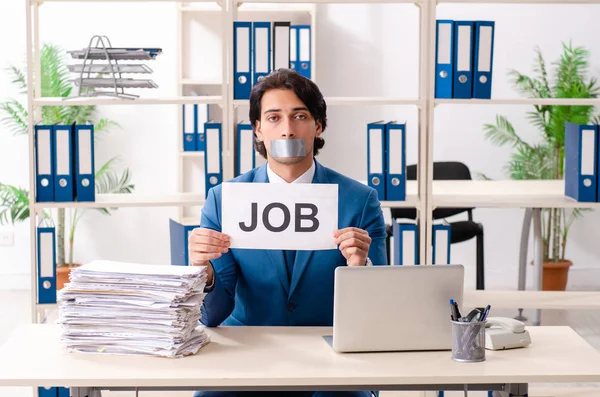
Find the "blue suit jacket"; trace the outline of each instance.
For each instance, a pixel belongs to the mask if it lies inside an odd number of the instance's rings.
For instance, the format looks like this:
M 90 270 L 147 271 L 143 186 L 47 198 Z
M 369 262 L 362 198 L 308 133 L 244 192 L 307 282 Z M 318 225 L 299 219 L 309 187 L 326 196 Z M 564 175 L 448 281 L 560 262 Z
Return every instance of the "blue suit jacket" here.
M 346 266 L 346 260 L 339 249 L 310 251 L 297 251 L 290 282 L 288 278 L 283 250 L 245 249 L 230 249 L 227 253 L 211 261 L 215 272 L 214 286 L 203 301 L 201 323 L 210 327 L 221 325 L 284 326 L 329 326 L 333 325 L 334 269 L 339 266 Z M 339 188 L 338 195 L 338 228 L 357 227 L 367 231 L 372 240 L 369 251 L 369 257 L 374 265 L 387 265 L 385 246 L 386 230 L 382 210 L 374 189 L 320 165 L 315 159 L 316 167 L 313 183 L 337 184 Z M 220 185 L 210 190 L 201 217 L 201 227 L 221 231 L 221 205 L 222 189 Z M 245 182 L 268 183 L 266 164 L 236 178 L 231 182 Z

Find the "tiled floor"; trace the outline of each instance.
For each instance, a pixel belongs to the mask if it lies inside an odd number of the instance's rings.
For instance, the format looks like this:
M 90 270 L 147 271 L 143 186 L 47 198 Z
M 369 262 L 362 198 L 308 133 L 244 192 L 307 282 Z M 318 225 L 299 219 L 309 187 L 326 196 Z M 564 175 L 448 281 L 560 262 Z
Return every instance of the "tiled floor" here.
M 542 325 L 569 325 L 593 346 L 600 351 L 600 310 L 542 310 Z M 3 314 L 0 318 L 0 344 L 4 342 L 16 325 L 30 322 L 30 291 L 16 290 L 14 291 L 0 291 L 0 310 Z M 530 396 L 545 396 L 583 397 L 600 396 L 600 384 L 586 385 L 579 385 L 575 384 L 565 385 L 540 384 L 531 386 Z M 574 272 L 569 281 L 569 289 L 578 290 L 600 290 L 600 270 L 590 272 Z M 0 397 L 32 397 L 32 388 L 0 388 Z M 146 392 L 139 395 L 146 397 L 192 397 L 192 392 Z M 392 396 L 405 397 L 421 395 L 410 392 L 383 392 L 380 397 L 388 397 Z M 118 397 L 136 397 L 134 392 L 103 392 L 103 396 Z M 517 310 L 495 310 L 492 315 L 513 317 L 517 314 Z M 463 392 L 447 392 L 445 397 L 454 397 L 463 396 Z M 576 395 L 570 388 L 584 386 L 588 389 L 581 389 Z M 470 392 L 469 397 L 485 396 L 488 394 Z M 531 320 L 533 312 L 527 311 L 523 314 Z

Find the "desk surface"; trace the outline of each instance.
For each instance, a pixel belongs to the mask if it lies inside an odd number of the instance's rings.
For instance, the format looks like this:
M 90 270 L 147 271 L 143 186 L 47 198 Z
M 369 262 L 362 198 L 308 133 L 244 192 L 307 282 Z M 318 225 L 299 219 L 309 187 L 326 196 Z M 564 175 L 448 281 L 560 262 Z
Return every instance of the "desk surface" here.
M 193 356 L 180 359 L 65 353 L 58 343 L 60 328 L 56 325 L 33 324 L 18 328 L 0 349 L 0 386 L 67 386 L 128 387 L 201 387 L 338 386 L 413 385 L 473 383 L 582 382 L 600 382 L 600 354 L 569 327 L 529 327 L 533 343 L 527 348 L 486 353 L 487 361 L 480 363 L 459 363 L 451 360 L 449 351 L 432 352 L 377 353 L 337 354 L 321 336 L 331 334 L 331 328 L 307 327 L 229 327 L 209 328 L 212 342 Z

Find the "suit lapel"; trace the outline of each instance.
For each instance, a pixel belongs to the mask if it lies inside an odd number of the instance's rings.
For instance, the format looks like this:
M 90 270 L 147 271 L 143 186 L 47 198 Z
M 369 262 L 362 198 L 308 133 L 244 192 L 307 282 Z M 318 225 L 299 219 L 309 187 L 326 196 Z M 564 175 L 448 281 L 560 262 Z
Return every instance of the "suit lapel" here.
M 257 169 L 254 175 L 253 182 L 262 183 L 269 183 L 268 175 L 267 170 L 267 162 Z
M 294 264 L 290 287 L 289 296 L 291 296 L 298 284 L 300 279 L 304 272 L 314 251 L 310 250 L 303 250 L 301 251 L 297 251 Z M 312 183 L 330 183 L 327 175 L 326 169 L 318 163 L 315 158 L 315 174 Z
M 284 255 L 283 251 L 279 250 L 266 250 L 269 257 L 280 281 L 286 293 L 289 297 L 290 285 L 288 278 L 287 272 Z

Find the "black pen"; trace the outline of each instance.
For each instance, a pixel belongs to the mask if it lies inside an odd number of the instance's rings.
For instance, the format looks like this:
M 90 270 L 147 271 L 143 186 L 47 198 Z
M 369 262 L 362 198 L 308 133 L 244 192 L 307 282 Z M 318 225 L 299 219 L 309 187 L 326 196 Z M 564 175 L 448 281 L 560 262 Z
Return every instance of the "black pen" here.
M 484 310 L 481 314 L 479 318 L 479 321 L 484 321 L 487 317 L 491 307 L 490 305 L 487 305 Z
M 459 321 L 459 320 L 461 317 L 460 311 L 459 311 L 457 303 L 452 299 L 450 299 L 452 314 L 454 316 L 453 321 Z

